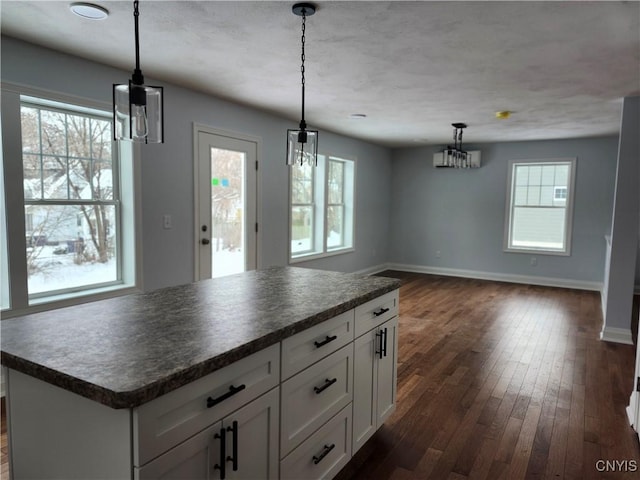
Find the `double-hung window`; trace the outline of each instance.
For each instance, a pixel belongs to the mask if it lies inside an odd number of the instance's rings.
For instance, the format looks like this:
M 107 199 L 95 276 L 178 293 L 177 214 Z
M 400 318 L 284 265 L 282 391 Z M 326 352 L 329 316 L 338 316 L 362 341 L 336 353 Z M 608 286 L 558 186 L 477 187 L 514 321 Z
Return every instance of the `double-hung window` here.
M 22 170 L 23 202 L 13 204 L 7 218 L 11 221 L 22 215 L 24 220 L 24 242 L 9 242 L 6 255 L 12 260 L 9 275 L 19 263 L 26 266 L 27 290 L 15 298 L 28 298 L 28 304 L 10 306 L 17 310 L 32 304 L 134 286 L 136 277 L 132 146 L 126 143 L 114 143 L 111 114 L 106 111 L 21 95 L 19 115 Z M 3 298 L 8 297 L 7 288 L 3 286 Z M 11 288 L 25 289 L 18 283 Z
M 318 155 L 318 167 L 312 167 L 307 164 L 291 166 L 290 203 L 290 259 L 295 262 L 312 258 L 346 252 L 353 250 L 355 165 L 355 161 L 332 156 Z
M 576 162 L 575 158 L 566 159 L 514 161 L 510 162 L 504 244 L 505 250 L 515 252 L 528 252 L 566 255 L 570 255 L 572 216 Z

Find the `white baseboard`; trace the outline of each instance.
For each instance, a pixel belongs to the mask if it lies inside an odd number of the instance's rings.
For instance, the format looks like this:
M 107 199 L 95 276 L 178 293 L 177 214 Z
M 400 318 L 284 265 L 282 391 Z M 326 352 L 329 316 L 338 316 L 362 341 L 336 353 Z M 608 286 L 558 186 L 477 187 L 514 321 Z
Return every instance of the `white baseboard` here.
M 448 276 L 507 282 L 512 283 L 546 286 L 577 289 L 583 290 L 598 291 L 602 290 L 602 282 L 589 282 L 569 279 L 520 275 L 478 271 L 426 266 L 392 263 L 388 263 L 387 268 L 392 270 Z
M 600 339 L 603 341 L 618 343 L 629 345 L 633 345 L 632 333 L 630 328 L 624 328 L 610 327 L 604 326 L 600 334 Z
M 386 264 L 382 264 L 366 268 L 366 269 L 359 270 L 355 272 L 353 272 L 354 274 L 363 275 L 371 275 L 376 274 L 389 269 L 388 264 L 384 263 Z

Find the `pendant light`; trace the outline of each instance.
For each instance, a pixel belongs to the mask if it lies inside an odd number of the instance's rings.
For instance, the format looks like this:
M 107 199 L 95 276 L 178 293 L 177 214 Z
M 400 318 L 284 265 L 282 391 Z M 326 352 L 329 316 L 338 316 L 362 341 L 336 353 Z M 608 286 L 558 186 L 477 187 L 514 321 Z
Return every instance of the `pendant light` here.
M 147 143 L 164 143 L 163 110 L 163 87 L 144 85 L 144 78 L 140 68 L 138 11 L 139 0 L 134 0 L 135 52 L 136 65 L 132 77 L 127 84 L 113 84 L 114 122 L 114 139 L 119 140 L 129 140 Z
M 444 162 L 445 166 L 457 168 L 470 168 L 469 153 L 462 149 L 462 141 L 463 129 L 467 127 L 467 125 L 463 123 L 455 123 L 451 125 L 454 127 L 453 134 L 454 146 L 448 146 L 444 151 Z
M 305 111 L 305 39 L 306 17 L 314 14 L 316 10 L 315 4 L 307 3 L 297 3 L 291 8 L 294 14 L 302 17 L 302 32 L 301 41 L 302 45 L 301 56 L 302 116 L 298 129 L 287 129 L 287 165 L 291 165 L 298 164 L 302 165 L 306 163 L 313 166 L 317 166 L 318 131 L 308 130 L 304 117 Z

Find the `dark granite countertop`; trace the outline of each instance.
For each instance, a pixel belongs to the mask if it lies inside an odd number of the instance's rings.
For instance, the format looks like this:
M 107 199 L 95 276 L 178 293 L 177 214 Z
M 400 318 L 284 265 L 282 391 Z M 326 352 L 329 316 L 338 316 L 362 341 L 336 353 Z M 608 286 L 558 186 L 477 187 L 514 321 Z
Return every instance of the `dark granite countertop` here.
M 1 363 L 6 366 L 114 408 L 136 407 L 303 330 L 399 287 L 400 280 L 290 267 L 274 267 L 140 294 L 124 296 L 1 321 Z

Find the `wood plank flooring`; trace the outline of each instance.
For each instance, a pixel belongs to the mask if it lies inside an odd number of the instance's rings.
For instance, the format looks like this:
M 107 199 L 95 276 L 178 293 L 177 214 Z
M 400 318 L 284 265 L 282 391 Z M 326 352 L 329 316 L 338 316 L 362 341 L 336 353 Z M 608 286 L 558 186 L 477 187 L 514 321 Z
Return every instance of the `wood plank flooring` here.
M 400 297 L 398 388 L 397 410 L 338 475 L 338 480 L 386 480 L 425 479 L 446 480 L 483 479 L 640 479 L 640 449 L 636 435 L 628 424 L 625 410 L 633 384 L 635 347 L 602 342 L 598 338 L 602 320 L 599 293 L 397 272 L 384 272 L 403 280 Z M 597 472 L 596 461 L 601 460 L 636 460 L 639 472 Z M 6 422 L 3 407 L 1 435 L 1 478 L 8 478 Z M 633 316 L 638 321 L 637 305 Z
M 640 479 L 640 449 L 636 435 L 628 424 L 625 410 L 633 385 L 635 347 L 599 341 L 602 319 L 599 293 L 386 271 L 385 274 L 403 279 L 400 296 L 398 394 L 396 412 L 338 475 L 338 480 L 471 479 Z M 636 460 L 638 472 L 597 472 L 596 461 L 601 460 Z

